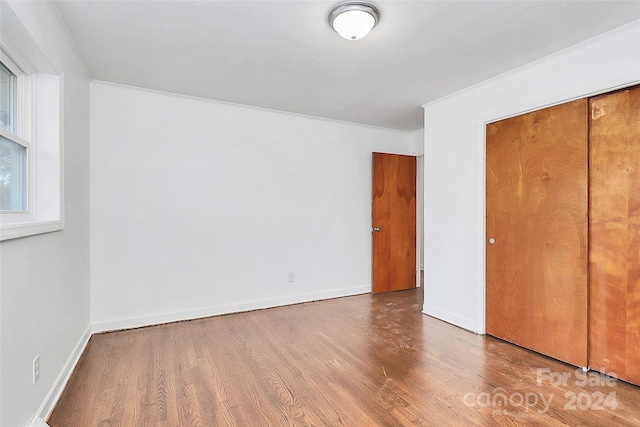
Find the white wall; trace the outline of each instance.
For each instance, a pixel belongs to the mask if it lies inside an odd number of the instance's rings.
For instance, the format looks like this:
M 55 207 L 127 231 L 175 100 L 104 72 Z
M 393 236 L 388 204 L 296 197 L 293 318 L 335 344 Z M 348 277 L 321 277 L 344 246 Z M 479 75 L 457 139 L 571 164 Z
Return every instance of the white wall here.
M 106 330 L 366 292 L 370 291 L 370 267 L 371 151 L 410 153 L 417 148 L 411 134 L 276 112 L 98 82 L 91 83 L 91 314 L 94 330 Z M 295 283 L 287 283 L 288 272 L 295 272 Z
M 67 35 L 66 30 L 52 2 L 10 2 L 10 6 L 42 52 L 57 72 L 63 73 L 64 95 L 64 163 L 66 228 L 62 231 L 0 242 L 1 343 L 0 398 L 2 408 L 0 425 L 10 427 L 27 425 L 34 415 L 46 415 L 75 357 L 88 337 L 89 315 L 89 103 L 89 78 Z M 32 386 L 32 361 L 36 354 L 40 355 L 40 380 Z
M 640 82 L 640 20 L 631 24 L 511 72 L 452 95 L 425 105 L 425 295 L 424 312 L 468 329 L 484 333 L 485 197 L 485 154 L 484 129 L 487 122 L 619 87 Z
M 411 132 L 407 135 L 409 144 L 409 149 L 411 152 L 411 154 L 422 155 L 424 152 L 424 129 L 418 129 L 418 130 Z

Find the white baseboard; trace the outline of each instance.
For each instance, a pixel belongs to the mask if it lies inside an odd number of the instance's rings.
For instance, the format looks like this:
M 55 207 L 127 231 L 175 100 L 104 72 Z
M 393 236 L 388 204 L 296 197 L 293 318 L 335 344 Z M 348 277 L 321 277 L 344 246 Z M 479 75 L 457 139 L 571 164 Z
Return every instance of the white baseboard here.
M 49 427 L 49 426 L 42 418 L 38 417 L 37 417 L 30 423 L 30 427 Z
M 423 309 L 423 313 L 430 316 L 470 331 L 475 333 L 479 333 L 476 328 L 476 323 L 474 319 L 463 317 L 445 310 L 440 309 L 436 307 L 430 306 L 428 304 L 424 304 Z
M 46 426 L 47 424 L 43 424 L 43 420 L 46 420 L 53 410 L 73 371 L 86 347 L 91 335 L 91 325 L 88 325 L 73 350 L 40 406 L 29 424 L 30 427 Z
M 249 311 L 327 299 L 363 294 L 371 292 L 370 286 L 358 287 L 312 293 L 276 298 L 266 299 L 233 304 L 206 307 L 178 312 L 173 312 L 101 322 L 92 323 L 92 333 L 96 333 L 154 325 L 178 321 Z

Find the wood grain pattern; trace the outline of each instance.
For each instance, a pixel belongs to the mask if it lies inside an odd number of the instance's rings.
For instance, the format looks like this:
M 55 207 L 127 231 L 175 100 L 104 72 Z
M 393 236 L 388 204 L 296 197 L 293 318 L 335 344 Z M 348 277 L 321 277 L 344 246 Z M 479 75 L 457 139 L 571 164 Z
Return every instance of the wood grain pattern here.
M 593 98 L 590 102 L 590 220 L 589 224 L 590 242 L 590 323 L 589 327 L 590 365 L 594 368 L 640 385 L 640 88 L 635 88 Z
M 380 232 L 372 232 L 372 290 L 374 293 L 416 288 L 416 157 L 395 154 L 373 153 L 372 180 L 372 227 L 380 227 Z
M 486 186 L 487 238 L 495 238 L 495 244 L 486 244 L 486 319 L 487 333 L 577 366 L 587 366 L 587 160 L 587 100 L 580 100 L 489 124 L 486 129 L 487 181 Z
M 422 288 L 407 291 L 351 297 L 96 335 L 90 341 L 48 422 L 51 427 L 138 426 L 354 426 L 590 426 L 637 426 L 640 422 L 640 388 L 620 382 L 613 386 L 579 386 L 575 368 L 489 336 L 479 336 L 422 314 Z M 570 395 L 616 392 L 617 410 L 571 410 Z M 565 385 L 553 385 L 546 376 L 538 377 L 539 369 L 568 378 Z M 505 405 L 485 406 L 481 403 L 503 394 L 513 401 Z M 518 399 L 528 395 L 532 402 L 535 394 L 539 402 L 527 408 Z

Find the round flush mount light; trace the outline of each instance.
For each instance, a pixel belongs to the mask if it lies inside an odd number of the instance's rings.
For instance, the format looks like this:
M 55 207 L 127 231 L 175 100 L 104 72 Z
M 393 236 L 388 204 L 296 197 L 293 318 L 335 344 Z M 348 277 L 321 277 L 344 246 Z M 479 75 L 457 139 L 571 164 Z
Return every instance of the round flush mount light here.
M 344 38 L 350 40 L 357 40 L 365 37 L 378 22 L 380 17 L 379 10 L 374 6 L 368 3 L 356 1 L 347 1 L 339 4 L 333 7 L 329 13 L 329 23 L 334 30 Z

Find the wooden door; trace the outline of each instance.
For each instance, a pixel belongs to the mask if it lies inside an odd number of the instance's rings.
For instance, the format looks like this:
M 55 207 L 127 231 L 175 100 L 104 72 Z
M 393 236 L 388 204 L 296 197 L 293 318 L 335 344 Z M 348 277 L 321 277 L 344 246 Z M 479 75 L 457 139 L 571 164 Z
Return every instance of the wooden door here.
M 590 219 L 589 223 L 590 243 L 590 290 L 589 359 L 591 368 L 640 385 L 640 88 L 635 88 L 593 98 L 590 102 Z
M 489 334 L 577 366 L 587 366 L 587 147 L 587 100 L 580 100 L 489 124 L 486 129 L 486 233 L 486 329 Z
M 416 288 L 416 157 L 403 155 L 373 153 L 372 179 L 372 293 Z

